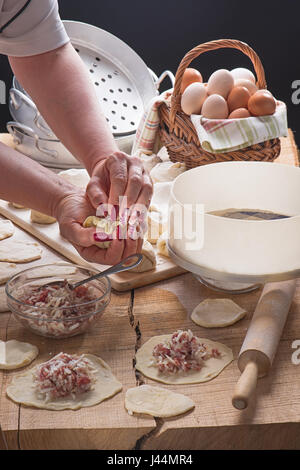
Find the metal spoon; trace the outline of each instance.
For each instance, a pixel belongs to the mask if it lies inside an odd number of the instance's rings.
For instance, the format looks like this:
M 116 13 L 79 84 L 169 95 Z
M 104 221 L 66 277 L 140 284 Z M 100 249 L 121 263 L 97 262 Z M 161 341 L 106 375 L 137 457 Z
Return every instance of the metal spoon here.
M 139 265 L 143 258 L 143 254 L 135 254 L 129 256 L 123 260 L 119 263 L 103 271 L 92 276 L 75 283 L 76 284 L 71 284 L 65 281 L 54 281 L 42 287 L 47 287 L 51 285 L 66 286 L 71 290 L 72 290 L 78 287 L 95 279 L 99 279 L 108 275 L 117 273 L 125 271 L 133 268 Z M 130 263 L 134 258 L 136 260 Z

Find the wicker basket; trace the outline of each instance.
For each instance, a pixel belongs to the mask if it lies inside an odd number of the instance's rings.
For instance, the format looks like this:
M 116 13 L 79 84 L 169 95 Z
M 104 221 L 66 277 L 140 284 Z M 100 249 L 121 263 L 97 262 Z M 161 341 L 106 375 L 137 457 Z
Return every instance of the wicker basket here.
M 236 151 L 224 153 L 211 153 L 204 150 L 199 141 L 198 136 L 189 116 L 184 113 L 181 109 L 181 97 L 180 88 L 184 72 L 191 62 L 202 53 L 222 48 L 231 48 L 240 50 L 251 59 L 257 76 L 257 85 L 259 89 L 266 89 L 266 80 L 263 66 L 258 56 L 253 49 L 246 44 L 237 40 L 223 39 L 205 43 L 194 48 L 185 55 L 180 64 L 176 74 L 174 89 L 170 104 L 162 103 L 159 108 L 160 122 L 159 131 L 161 142 L 167 149 L 171 161 L 185 163 L 187 168 L 193 168 L 204 164 L 235 160 L 240 161 L 272 161 L 278 157 L 280 153 L 280 139 L 277 138 Z

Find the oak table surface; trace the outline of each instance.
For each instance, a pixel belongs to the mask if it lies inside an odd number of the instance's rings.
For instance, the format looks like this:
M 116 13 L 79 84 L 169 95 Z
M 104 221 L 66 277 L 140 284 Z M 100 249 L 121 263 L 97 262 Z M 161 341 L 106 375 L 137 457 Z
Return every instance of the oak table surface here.
M 149 286 L 122 293 L 112 293 L 111 302 L 101 319 L 87 333 L 64 340 L 54 340 L 38 336 L 23 328 L 10 313 L 0 313 L 0 340 L 14 339 L 30 342 L 38 346 L 40 353 L 34 364 L 48 359 L 60 351 L 81 353 L 88 352 L 98 355 L 106 361 L 123 385 L 122 392 L 96 406 L 74 411 L 48 411 L 18 405 L 8 399 L 5 392 L 12 375 L 19 371 L 0 372 L 0 426 L 0 449 L 181 449 L 257 449 L 300 448 L 300 367 L 292 363 L 292 342 L 300 338 L 300 280 L 298 281 L 296 293 L 271 371 L 267 377 L 259 379 L 255 398 L 248 409 L 242 412 L 234 409 L 231 404 L 231 397 L 240 373 L 237 366 L 237 357 L 261 291 L 235 296 L 219 294 L 201 285 L 191 274 L 187 273 L 172 279 Z M 135 370 L 133 361 L 136 349 L 154 335 L 170 333 L 179 328 L 191 328 L 196 335 L 222 342 L 233 349 L 234 360 L 215 380 L 197 385 L 164 386 L 142 376 Z M 163 386 L 190 396 L 195 402 L 196 408 L 180 417 L 169 419 L 156 419 L 144 416 L 129 416 L 124 407 L 124 396 L 127 389 L 143 382 Z M 194 324 L 189 317 L 193 309 L 202 299 L 209 298 L 231 298 L 248 311 L 246 317 L 234 325 L 226 328 L 205 329 Z M 41 243 L 43 250 L 42 260 L 18 265 L 20 270 L 36 265 L 60 261 L 64 258 Z M 290 151 L 282 163 L 295 164 L 296 149 L 291 133 L 288 139 L 283 139 L 283 149 Z M 14 238 L 22 240 L 33 240 L 32 236 L 17 228 Z

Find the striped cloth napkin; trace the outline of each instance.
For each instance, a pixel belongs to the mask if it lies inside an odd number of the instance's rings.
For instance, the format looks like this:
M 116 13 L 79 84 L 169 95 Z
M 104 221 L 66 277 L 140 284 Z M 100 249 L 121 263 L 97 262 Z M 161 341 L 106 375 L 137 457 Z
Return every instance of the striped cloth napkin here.
M 204 150 L 213 153 L 224 153 L 241 149 L 272 139 L 279 137 L 285 137 L 288 135 L 287 114 L 286 105 L 278 100 L 275 114 L 271 116 L 259 117 L 252 117 L 244 119 L 209 120 L 204 118 L 200 115 L 191 115 L 191 120 L 196 130 L 200 142 Z M 169 104 L 173 89 L 166 91 L 159 96 L 152 99 L 149 103 L 142 117 L 137 130 L 132 150 L 132 155 L 148 154 L 157 153 L 162 145 L 159 138 L 158 128 L 159 126 L 159 107 L 163 101 Z
M 204 118 L 198 115 L 192 115 L 191 120 L 195 128 L 203 149 L 212 153 L 224 153 L 241 149 L 279 137 L 285 137 L 288 135 L 287 114 L 286 105 L 282 102 L 278 102 L 276 111 L 274 115 L 262 117 L 253 117 L 242 119 L 210 120 Z

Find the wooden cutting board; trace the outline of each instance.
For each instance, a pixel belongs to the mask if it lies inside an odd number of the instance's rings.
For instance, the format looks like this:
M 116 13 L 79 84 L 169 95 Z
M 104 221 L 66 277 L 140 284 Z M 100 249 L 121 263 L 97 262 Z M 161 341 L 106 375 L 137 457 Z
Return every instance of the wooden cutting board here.
M 60 235 L 58 224 L 47 225 L 33 224 L 30 220 L 30 210 L 25 210 L 15 209 L 5 201 L 0 200 L 0 214 L 9 219 L 22 228 L 61 254 L 74 263 L 82 265 L 94 267 L 100 270 L 105 270 L 104 266 L 97 264 L 88 263 L 80 256 L 72 245 Z M 110 276 L 112 287 L 118 291 L 125 291 L 130 289 L 148 285 L 160 281 L 168 279 L 183 273 L 185 271 L 174 263 L 171 259 L 157 255 L 157 265 L 155 269 L 151 271 L 143 273 L 133 273 L 127 272 Z M 281 155 L 275 162 L 299 166 L 299 160 L 298 153 L 293 134 L 289 129 L 289 137 L 281 139 L 282 147 Z M 14 146 L 13 142 L 7 134 L 1 134 L 0 139 L 8 145 Z

